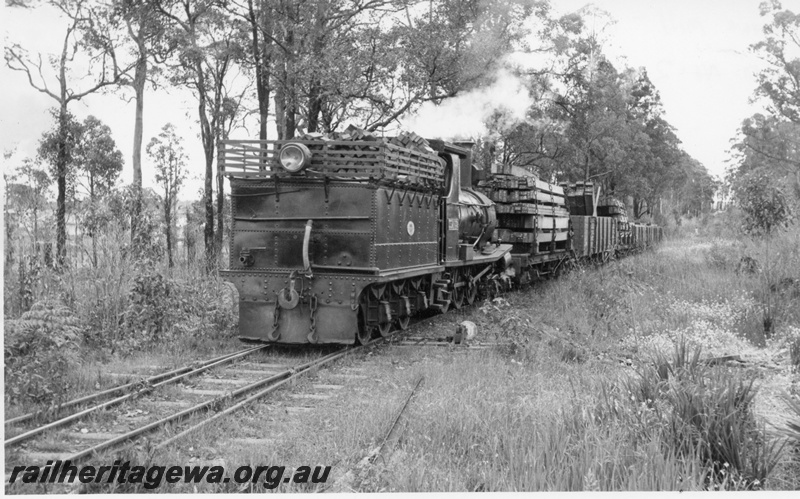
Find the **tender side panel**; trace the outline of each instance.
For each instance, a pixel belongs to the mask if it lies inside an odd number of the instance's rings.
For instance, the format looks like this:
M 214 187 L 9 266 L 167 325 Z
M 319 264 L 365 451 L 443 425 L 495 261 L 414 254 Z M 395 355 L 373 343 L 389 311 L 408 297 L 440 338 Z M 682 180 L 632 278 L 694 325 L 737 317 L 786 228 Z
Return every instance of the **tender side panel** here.
M 438 264 L 438 221 L 439 205 L 437 196 L 418 192 L 387 188 L 379 188 L 374 191 L 373 205 L 375 212 L 376 233 L 375 246 L 375 265 L 382 271 L 393 270 Z

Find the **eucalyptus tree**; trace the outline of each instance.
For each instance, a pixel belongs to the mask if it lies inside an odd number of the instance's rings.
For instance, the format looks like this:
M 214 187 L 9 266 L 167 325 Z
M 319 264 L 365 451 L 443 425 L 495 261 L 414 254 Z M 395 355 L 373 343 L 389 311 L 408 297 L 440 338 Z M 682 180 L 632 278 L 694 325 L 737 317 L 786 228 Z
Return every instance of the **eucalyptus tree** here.
M 633 196 L 634 216 L 639 217 L 650 211 L 667 192 L 686 190 L 686 182 L 699 179 L 694 169 L 698 164 L 686 162 L 674 129 L 665 119 L 659 94 L 644 68 L 617 68 L 604 53 L 602 31 L 590 27 L 589 16 L 604 18 L 603 13 L 585 9 L 547 22 L 541 32 L 542 44 L 551 52 L 550 64 L 529 71 L 529 87 L 539 92 L 534 104 L 530 107 L 525 120 L 501 135 L 494 152 L 495 160 L 524 167 L 552 181 L 594 180 L 602 185 L 604 193 L 611 193 L 619 197 Z M 697 184 L 708 188 L 706 181 Z
M 763 27 L 764 39 L 750 47 L 754 52 L 767 62 L 768 66 L 758 74 L 758 86 L 755 93 L 768 99 L 770 112 L 782 116 L 795 123 L 800 124 L 800 12 L 796 13 L 784 8 L 779 0 L 764 1 L 760 7 L 762 17 L 771 17 L 771 21 Z
M 735 165 L 734 174 L 740 175 L 759 168 L 765 168 L 778 177 L 783 178 L 793 173 L 800 181 L 800 124 L 796 124 L 778 116 L 768 116 L 758 113 L 743 120 L 738 136 L 731 148 Z
M 361 115 L 367 128 L 375 130 L 389 126 L 401 116 L 426 102 L 440 103 L 461 93 L 485 86 L 495 79 L 498 71 L 505 66 L 506 57 L 516 51 L 528 51 L 527 38 L 531 33 L 527 22 L 534 18 L 543 19 L 549 15 L 549 3 L 542 1 L 523 2 L 499 0 L 480 1 L 468 0 L 403 3 L 405 15 L 397 16 L 391 28 L 383 33 L 377 30 L 368 31 L 366 42 L 361 42 L 367 53 L 375 52 L 381 54 L 363 75 L 368 77 L 361 100 L 363 111 Z
M 175 127 L 169 123 L 162 127 L 162 131 L 147 144 L 147 153 L 156 168 L 156 179 L 163 191 L 162 203 L 164 217 L 168 264 L 171 269 L 174 265 L 173 256 L 173 243 L 172 238 L 177 198 L 180 189 L 186 177 L 186 157 L 180 141 L 175 132 Z
M 123 168 L 122 154 L 118 149 L 112 136 L 110 128 L 94 116 L 88 116 L 82 123 L 68 113 L 65 129 L 68 139 L 64 144 L 60 140 L 62 125 L 56 124 L 55 128 L 44 133 L 39 143 L 38 153 L 40 158 L 52 165 L 51 174 L 54 179 L 58 179 L 58 170 L 55 163 L 62 151 L 67 155 L 69 168 L 66 173 L 66 189 L 75 205 L 79 195 L 86 196 L 88 209 L 80 213 L 73 209 L 76 220 L 80 219 L 92 240 L 92 260 L 93 266 L 97 265 L 96 239 L 99 231 L 104 225 L 104 220 L 97 208 L 99 201 L 109 193 L 115 184 Z
M 101 231 L 107 224 L 108 220 L 103 211 L 99 209 L 99 204 L 111 191 L 116 183 L 124 164 L 122 153 L 117 147 L 111 133 L 111 129 L 95 117 L 90 115 L 77 128 L 78 135 L 73 154 L 73 158 L 75 165 L 74 177 L 76 185 L 82 187 L 88 197 L 89 207 L 88 211 L 83 214 L 83 224 L 92 240 L 92 265 L 97 268 L 97 239 Z
M 132 63 L 132 77 L 122 82 L 132 88 L 134 93 L 134 127 L 132 153 L 133 185 L 133 212 L 131 216 L 131 240 L 135 242 L 139 228 L 138 220 L 142 207 L 142 170 L 141 159 L 142 153 L 145 91 L 148 81 L 155 85 L 162 66 L 174 49 L 167 35 L 167 27 L 165 21 L 154 7 L 152 0 L 110 0 L 110 7 L 102 23 L 96 23 L 96 37 L 100 40 L 120 40 L 116 43 L 107 43 L 103 45 L 114 50 L 116 45 L 123 45 Z
M 46 4 L 58 10 L 67 21 L 60 52 L 54 55 L 32 54 L 19 44 L 13 43 L 5 47 L 4 54 L 6 65 L 12 70 L 22 72 L 26 77 L 31 87 L 53 99 L 58 105 L 56 113 L 56 153 L 52 159 L 56 174 L 57 193 L 56 226 L 56 262 L 59 267 L 64 265 L 66 258 L 66 209 L 67 177 L 70 164 L 69 143 L 69 105 L 105 88 L 120 83 L 132 67 L 121 67 L 114 45 L 98 42 L 93 31 L 96 22 L 105 15 L 108 6 L 86 0 L 48 0 Z M 89 79 L 85 78 L 87 64 L 89 68 Z
M 780 116 L 765 116 L 761 114 L 756 114 L 743 121 L 738 134 L 731 148 L 731 159 L 733 163 L 728 175 L 728 182 L 734 186 L 740 184 L 743 179 L 753 172 L 760 171 L 768 172 L 775 182 L 783 184 L 787 192 L 794 194 L 788 198 L 800 207 L 800 125 L 789 121 Z
M 190 0 L 158 0 L 153 4 L 169 25 L 170 37 L 176 47 L 176 54 L 167 64 L 170 80 L 173 84 L 190 88 L 197 101 L 197 114 L 200 126 L 200 135 L 205 158 L 204 191 L 205 220 L 204 233 L 207 272 L 212 272 L 216 267 L 216 258 L 220 249 L 217 245 L 219 239 L 215 239 L 213 191 L 213 170 L 217 143 L 222 137 L 225 120 L 230 118 L 231 107 L 225 105 L 228 101 L 232 74 L 238 70 L 237 64 L 244 56 L 243 48 L 242 25 L 233 22 L 230 13 L 222 8 L 222 2 L 215 0 L 194 1 Z M 223 227 L 218 219 L 218 231 Z
M 6 260 L 7 267 L 13 262 L 14 242 L 14 230 L 18 228 L 24 229 L 28 233 L 34 252 L 42 239 L 40 227 L 40 218 L 47 205 L 48 191 L 53 181 L 44 168 L 31 158 L 25 158 L 19 168 L 14 173 L 4 172 L 4 179 L 6 183 L 6 193 L 4 201 L 5 223 L 7 237 Z
M 262 11 L 269 10 L 270 14 L 260 33 L 269 50 L 269 54 L 262 57 L 262 62 L 270 66 L 262 68 L 262 75 L 269 75 L 272 88 L 278 139 L 292 138 L 299 129 L 311 132 L 330 130 L 332 121 L 327 110 L 333 101 L 352 100 L 353 83 L 360 78 L 374 53 L 360 51 L 357 41 L 367 26 L 380 24 L 387 14 L 400 10 L 394 0 L 348 0 L 344 1 L 324 0 L 297 1 L 293 0 L 276 0 L 261 2 Z
M 527 30 L 525 23 L 530 16 L 545 16 L 547 2 L 451 0 L 418 1 L 388 0 L 233 0 L 226 4 L 229 11 L 245 23 L 247 66 L 254 69 L 260 121 L 260 137 L 266 137 L 266 118 L 273 109 L 279 139 L 289 138 L 300 132 L 331 131 L 351 121 L 367 129 L 376 130 L 392 125 L 400 116 L 427 101 L 438 102 L 490 81 L 506 55 L 523 44 Z
M 242 22 L 244 27 L 242 33 L 245 41 L 242 45 L 243 55 L 241 62 L 242 66 L 252 72 L 254 76 L 253 80 L 256 88 L 256 97 L 259 119 L 259 140 L 267 140 L 267 128 L 270 111 L 270 101 L 273 89 L 272 82 L 273 64 L 275 48 L 274 15 L 274 0 L 231 0 L 225 4 L 226 10 L 235 18 Z

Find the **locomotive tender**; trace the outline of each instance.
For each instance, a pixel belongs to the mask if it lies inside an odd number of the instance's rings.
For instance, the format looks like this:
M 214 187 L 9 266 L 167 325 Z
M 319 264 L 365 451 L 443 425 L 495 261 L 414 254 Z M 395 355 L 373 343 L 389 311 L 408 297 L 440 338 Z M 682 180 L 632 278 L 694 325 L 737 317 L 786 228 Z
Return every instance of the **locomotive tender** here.
M 562 189 L 529 177 L 510 175 L 483 180 L 471 162 L 471 144 L 426 140 L 408 133 L 392 138 L 380 138 L 351 127 L 346 133 L 330 137 L 313 136 L 289 141 L 224 141 L 220 149 L 220 170 L 231 183 L 230 269 L 221 273 L 238 289 L 240 339 L 295 344 L 364 343 L 395 328 L 406 329 L 413 314 L 429 308 L 442 312 L 474 302 L 479 296 L 500 292 L 537 274 L 554 270 L 573 255 L 571 223 Z M 516 199 L 528 197 L 528 205 L 504 204 L 491 200 L 511 194 Z M 592 257 L 599 249 L 590 247 L 583 256 Z

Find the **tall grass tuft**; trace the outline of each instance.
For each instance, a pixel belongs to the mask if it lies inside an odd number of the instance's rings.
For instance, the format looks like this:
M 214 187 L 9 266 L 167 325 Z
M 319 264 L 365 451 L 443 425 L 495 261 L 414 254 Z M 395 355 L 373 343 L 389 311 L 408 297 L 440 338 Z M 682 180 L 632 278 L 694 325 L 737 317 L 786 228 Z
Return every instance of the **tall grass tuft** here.
M 679 456 L 697 458 L 710 469 L 708 488 L 757 488 L 761 486 L 778 463 L 782 446 L 777 440 L 768 440 L 764 429 L 758 426 L 753 411 L 753 402 L 757 392 L 753 379 L 726 369 L 710 366 L 700 360 L 701 348 L 689 349 L 685 341 L 681 341 L 675 348 L 671 361 L 661 354 L 639 372 L 637 377 L 626 381 L 626 388 L 633 402 L 652 414 L 646 423 L 656 425 L 665 448 Z
M 800 399 L 786 395 L 784 400 L 792 413 L 793 419 L 787 422 L 786 428 L 782 430 L 782 433 L 789 438 L 791 442 L 796 448 L 800 449 Z

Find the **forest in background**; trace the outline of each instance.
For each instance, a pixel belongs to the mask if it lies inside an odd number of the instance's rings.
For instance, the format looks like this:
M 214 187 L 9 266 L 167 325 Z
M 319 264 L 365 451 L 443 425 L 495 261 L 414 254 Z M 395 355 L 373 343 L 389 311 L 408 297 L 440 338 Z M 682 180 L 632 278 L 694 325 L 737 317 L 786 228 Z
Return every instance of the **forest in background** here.
M 597 177 L 611 194 L 632 197 L 637 219 L 656 206 L 665 215 L 699 214 L 712 197 L 716 185 L 703 166 L 686 154 L 664 115 L 658 92 L 643 68 L 616 68 L 603 53 L 603 37 L 593 29 L 597 17 L 608 23 L 607 15 L 592 9 L 554 18 L 548 1 L 456 1 L 358 0 L 349 2 L 252 0 L 244 1 L 126 1 L 54 0 L 10 2 L 10 8 L 58 9 L 67 23 L 61 54 L 37 54 L 11 42 L 4 53 L 7 66 L 24 74 L 32 87 L 53 99 L 53 128 L 42 137 L 38 156 L 23 160 L 6 179 L 7 189 L 27 198 L 56 193 L 55 204 L 33 202 L 33 233 L 25 253 L 41 244 L 41 258 L 60 266 L 83 259 L 80 241 L 93 238 L 104 223 L 99 218 L 129 188 L 132 240 L 143 237 L 148 224 L 139 222 L 149 198 L 168 204 L 188 172 L 203 172 L 204 188 L 199 212 L 180 214 L 195 233 L 199 224 L 207 273 L 217 268 L 225 234 L 224 181 L 215 171 L 218 143 L 254 117 L 257 129 L 249 137 L 267 138 L 273 121 L 277 139 L 291 138 L 300 133 L 336 131 L 350 124 L 391 134 L 400 118 L 428 103 L 439 104 L 489 87 L 505 77 L 521 85 L 526 95 L 513 109 L 502 106 L 493 109 L 480 136 L 460 136 L 458 119 L 443 120 L 438 131 L 441 137 L 476 140 L 481 165 L 515 164 L 557 182 Z M 171 167 L 144 153 L 145 96 L 155 88 L 188 88 L 196 100 L 195 126 L 202 144 L 205 165 L 185 165 L 177 137 L 163 144 L 175 153 Z M 96 119 L 78 120 L 71 111 L 77 101 L 97 92 L 119 94 L 135 102 L 133 151 L 123 157 L 110 130 Z M 142 192 L 142 160 L 156 164 L 165 192 Z M 130 157 L 135 179 L 130 186 L 119 185 L 120 163 Z M 167 210 L 153 220 L 170 226 L 177 217 Z M 37 224 L 40 217 L 52 216 L 54 223 Z M 474 111 L 466 104 L 457 112 L 463 115 Z M 191 237 L 186 244 L 194 249 L 199 241 Z
M 521 166 L 553 182 L 595 179 L 606 191 L 631 202 L 633 218 L 669 225 L 710 212 L 714 193 L 725 188 L 758 209 L 782 198 L 780 222 L 788 222 L 800 195 L 800 159 L 797 148 L 800 119 L 800 61 L 797 57 L 800 17 L 775 2 L 763 4 L 764 39 L 750 48 L 769 63 L 754 84 L 755 94 L 765 101 L 767 112 L 745 119 L 732 147 L 730 176 L 723 185 L 711 178 L 704 166 L 684 152 L 645 68 L 616 67 L 603 52 L 604 38 L 592 26 L 605 15 L 591 8 L 555 17 L 547 1 L 465 0 L 415 2 L 407 0 L 233 0 L 171 1 L 9 0 L 8 8 L 56 8 L 64 15 L 65 31 L 61 53 L 41 55 L 9 42 L 4 53 L 6 66 L 22 73 L 32 88 L 53 98 L 52 128 L 41 136 L 37 155 L 4 169 L 6 373 L 23 380 L 25 372 L 54 371 L 15 396 L 45 400 L 69 359 L 59 354 L 83 343 L 113 354 L 156 345 L 168 337 L 198 342 L 227 334 L 235 320 L 231 298 L 215 274 L 224 265 L 226 230 L 224 180 L 215 171 L 219 140 L 227 138 L 247 120 L 255 118 L 258 130 L 251 137 L 288 139 L 302 133 L 335 131 L 352 124 L 391 135 L 400 118 L 430 103 L 444 105 L 510 78 L 522 85 L 526 98 L 517 109 L 500 106 L 491 113 L 480 136 L 457 136 L 458 122 L 442 122 L 442 134 L 476 141 L 475 162 L 486 169 L 499 164 Z M 168 123 L 156 137 L 143 137 L 146 97 L 155 88 L 188 88 L 196 100 L 195 127 L 202 141 L 204 165 L 187 165 L 184 146 Z M 75 102 L 96 92 L 120 94 L 135 102 L 133 149 L 123 153 L 110 128 L 91 115 L 81 119 L 71 113 Z M 203 171 L 204 189 L 198 199 L 180 191 L 188 172 Z M 158 189 L 142 188 L 142 161 L 156 166 Z M 125 186 L 119 177 L 126 160 L 133 164 L 134 182 Z M 267 136 L 273 120 L 277 136 Z M 37 362 L 20 362 L 32 354 Z

